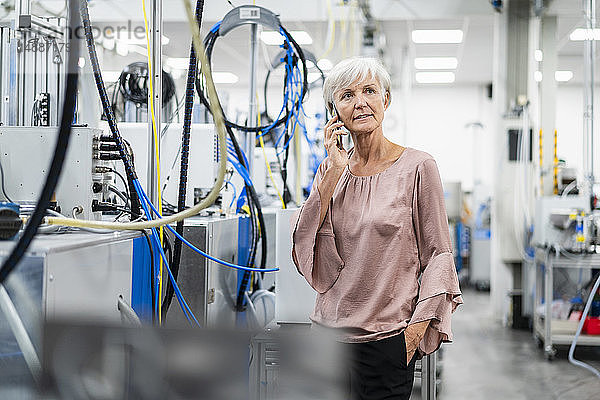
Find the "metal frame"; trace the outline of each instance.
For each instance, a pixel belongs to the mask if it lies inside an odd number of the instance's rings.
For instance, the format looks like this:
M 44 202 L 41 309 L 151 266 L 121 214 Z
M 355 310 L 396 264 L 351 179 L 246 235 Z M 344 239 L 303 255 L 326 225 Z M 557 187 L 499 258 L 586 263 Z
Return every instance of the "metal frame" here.
M 158 166 L 156 154 L 160 154 L 160 140 L 154 141 L 154 127 L 156 127 L 156 135 L 158 139 L 162 126 L 161 122 L 162 110 L 162 26 L 163 22 L 162 13 L 163 0 L 153 0 L 151 12 L 151 30 L 150 39 L 152 66 L 152 82 L 154 99 L 148 98 L 148 103 L 152 102 L 154 110 L 154 122 L 149 108 L 148 111 L 148 172 L 147 180 L 148 184 L 148 194 L 150 199 L 154 204 L 158 204 L 158 200 L 160 188 L 158 186 Z M 150 97 L 150 90 L 147 95 Z
M 565 268 L 588 269 L 588 270 L 600 268 L 600 255 L 595 254 L 582 257 L 580 261 L 567 258 L 563 256 L 552 253 L 546 249 L 538 248 L 536 251 L 535 263 L 536 271 L 536 286 L 534 304 L 534 336 L 539 342 L 543 344 L 545 355 L 550 361 L 557 354 L 554 345 L 570 345 L 574 338 L 574 334 L 558 333 L 558 329 L 552 326 L 552 308 L 553 290 L 554 268 Z M 600 335 L 581 335 L 579 338 L 578 343 L 582 345 L 591 346 L 600 346 Z M 545 299 L 543 321 L 540 315 L 535 314 L 535 311 L 541 303 L 543 297 Z
M 17 14 L 18 18 L 9 23 L 0 24 L 0 65 L 1 72 L 0 91 L 2 97 L 0 103 L 0 121 L 3 125 L 16 126 L 32 125 L 31 110 L 36 97 L 41 92 L 50 93 L 50 105 L 49 126 L 56 126 L 58 122 L 58 114 L 62 89 L 61 78 L 65 72 L 65 44 L 59 41 L 65 37 L 65 26 L 62 18 L 41 18 L 27 14 Z
M 421 400 L 435 400 L 437 396 L 436 387 L 437 380 L 436 376 L 437 362 L 437 351 L 431 354 L 424 357 L 421 361 Z

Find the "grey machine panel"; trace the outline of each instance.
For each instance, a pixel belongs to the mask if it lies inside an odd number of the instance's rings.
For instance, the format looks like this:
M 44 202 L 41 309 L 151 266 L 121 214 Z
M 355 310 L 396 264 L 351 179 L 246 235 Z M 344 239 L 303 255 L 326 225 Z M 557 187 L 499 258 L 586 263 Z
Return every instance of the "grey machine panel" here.
M 237 294 L 237 270 L 219 265 L 183 245 L 178 277 L 178 285 L 187 303 L 202 326 L 212 327 L 229 328 L 235 327 L 236 318 L 235 301 Z M 216 258 L 233 263 L 238 263 L 238 227 L 239 217 L 196 217 L 186 219 L 184 227 L 184 237 L 201 250 Z M 166 318 L 166 325 L 171 326 L 184 326 L 188 323 L 175 296 L 174 296 Z
M 0 131 L 0 159 L 4 170 L 5 186 L 9 196 L 15 201 L 22 202 L 38 198 L 50 164 L 59 130 L 55 127 L 9 127 L 1 126 Z M 94 180 L 102 181 L 102 176 L 93 173 L 94 167 L 106 163 L 93 159 L 95 138 L 100 135 L 101 130 L 84 127 L 73 127 L 70 142 L 61 176 L 56 191 L 56 199 L 63 213 L 71 217 L 73 208 L 81 206 L 84 212 L 77 217 L 84 219 L 100 219 L 100 214 L 91 212 L 91 206 L 94 199 L 102 201 L 102 193 L 94 194 L 92 188 Z
M 44 320 L 62 319 L 121 323 L 121 315 L 117 307 L 118 296 L 122 296 L 131 305 L 133 240 L 141 235 L 137 232 L 106 234 L 77 233 L 57 235 L 38 235 L 19 265 L 9 277 L 4 285 L 39 355 L 41 339 L 41 325 Z M 13 398 L 15 387 L 30 384 L 31 377 L 5 315 L 0 311 L 0 398 Z M 0 246 L 0 264 L 9 253 L 14 245 L 14 241 L 1 241 Z

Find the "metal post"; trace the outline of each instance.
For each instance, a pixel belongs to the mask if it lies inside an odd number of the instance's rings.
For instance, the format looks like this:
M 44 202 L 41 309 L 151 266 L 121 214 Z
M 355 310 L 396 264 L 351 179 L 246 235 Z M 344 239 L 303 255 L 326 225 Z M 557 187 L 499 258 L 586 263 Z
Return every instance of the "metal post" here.
M 593 195 L 594 173 L 594 75 L 595 53 L 595 41 L 593 37 L 593 30 L 596 26 L 596 4 L 595 0 L 586 0 L 585 14 L 588 38 L 585 42 L 584 57 L 584 156 L 584 176 L 587 182 L 585 186 L 584 193 L 588 195 Z
M 162 107 L 162 0 L 152 0 L 151 15 L 151 31 L 150 38 L 152 69 L 152 81 L 154 98 L 148 98 L 148 119 L 149 123 L 148 136 L 148 180 L 147 178 L 149 199 L 158 206 L 158 197 L 160 188 L 158 186 L 158 170 L 156 154 L 160 152 L 160 138 Z M 154 109 L 154 118 L 158 139 L 156 144 L 154 140 L 153 123 L 150 108 L 150 102 L 152 102 Z
M 30 0 L 17 0 L 15 3 L 15 14 L 17 18 L 21 15 L 29 15 L 30 13 Z
M 421 396 L 422 400 L 436 400 L 436 351 L 435 353 L 425 356 L 421 361 Z
M 258 31 L 258 24 L 252 22 L 251 27 L 250 50 L 250 67 L 249 88 L 250 86 L 249 101 L 248 126 L 255 127 L 257 119 L 256 94 L 257 67 L 258 55 L 258 45 L 257 41 Z M 245 149 L 248 161 L 248 169 L 250 177 L 253 179 L 254 149 L 256 138 L 256 134 L 253 132 L 246 132 L 246 140 Z
M 544 279 L 544 299 L 545 303 L 544 324 L 544 348 L 546 357 L 551 357 L 553 352 L 552 329 L 551 325 L 552 315 L 553 289 L 553 263 L 552 256 L 550 256 L 546 259 Z

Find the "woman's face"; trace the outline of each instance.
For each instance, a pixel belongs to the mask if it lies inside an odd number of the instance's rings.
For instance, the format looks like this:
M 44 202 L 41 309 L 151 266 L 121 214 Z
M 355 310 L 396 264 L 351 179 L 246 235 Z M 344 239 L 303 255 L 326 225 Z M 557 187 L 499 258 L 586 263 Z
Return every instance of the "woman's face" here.
M 389 93 L 384 95 L 377 79 L 370 77 L 361 81 L 357 80 L 347 87 L 336 92 L 335 97 L 335 105 L 339 117 L 350 132 L 356 134 L 370 133 L 381 126 L 388 103 Z

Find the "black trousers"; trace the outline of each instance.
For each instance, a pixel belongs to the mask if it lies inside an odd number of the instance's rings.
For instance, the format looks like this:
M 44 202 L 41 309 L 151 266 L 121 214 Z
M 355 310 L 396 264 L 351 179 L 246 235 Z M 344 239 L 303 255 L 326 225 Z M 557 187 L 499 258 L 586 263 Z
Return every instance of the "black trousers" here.
M 407 364 L 407 357 L 404 333 L 392 337 L 372 342 L 346 344 L 349 358 L 349 398 L 353 400 L 409 400 L 413 385 L 416 356 Z

